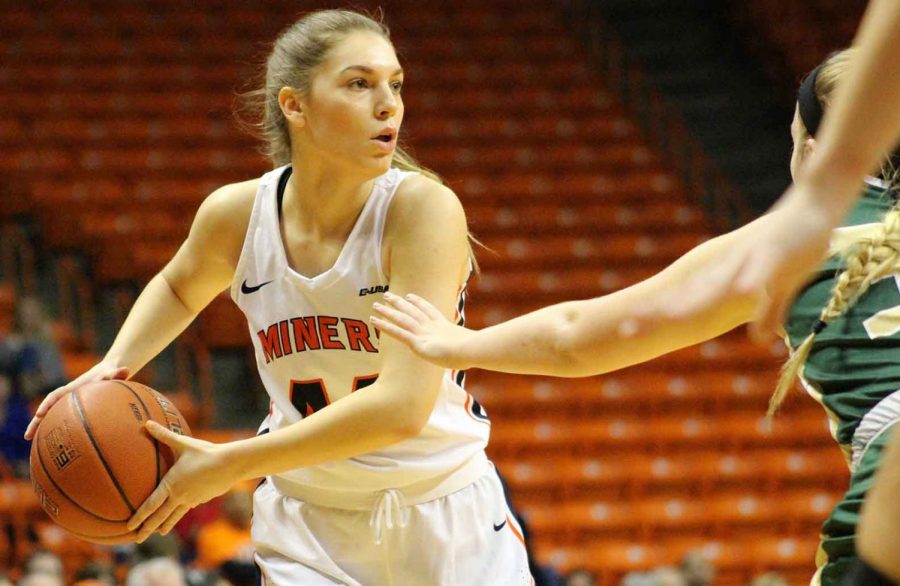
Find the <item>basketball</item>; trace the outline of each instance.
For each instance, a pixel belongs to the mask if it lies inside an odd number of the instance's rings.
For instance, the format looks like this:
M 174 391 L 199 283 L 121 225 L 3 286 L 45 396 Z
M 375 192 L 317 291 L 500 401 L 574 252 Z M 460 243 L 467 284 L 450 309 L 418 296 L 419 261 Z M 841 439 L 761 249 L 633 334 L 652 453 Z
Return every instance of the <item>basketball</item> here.
M 143 426 L 152 419 L 178 434 L 190 434 L 187 424 L 172 402 L 153 389 L 132 381 L 106 380 L 83 385 L 67 395 L 52 407 L 38 429 L 31 448 L 30 465 L 33 487 L 46 513 L 58 524 L 79 537 L 110 537 L 127 533 L 126 523 L 154 489 L 174 461 L 174 455 L 168 447 L 152 438 Z

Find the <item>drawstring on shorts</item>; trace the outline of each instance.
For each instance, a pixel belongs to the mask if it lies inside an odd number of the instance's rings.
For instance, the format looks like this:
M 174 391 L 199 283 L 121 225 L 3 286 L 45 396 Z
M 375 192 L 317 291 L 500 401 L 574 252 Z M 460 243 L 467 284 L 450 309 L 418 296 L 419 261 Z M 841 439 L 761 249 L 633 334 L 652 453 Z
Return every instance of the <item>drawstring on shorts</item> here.
M 382 492 L 372 513 L 369 524 L 373 528 L 376 545 L 380 545 L 383 539 L 385 527 L 390 530 L 396 525 L 400 527 L 406 527 L 409 522 L 409 509 L 401 492 L 393 489 L 389 489 Z

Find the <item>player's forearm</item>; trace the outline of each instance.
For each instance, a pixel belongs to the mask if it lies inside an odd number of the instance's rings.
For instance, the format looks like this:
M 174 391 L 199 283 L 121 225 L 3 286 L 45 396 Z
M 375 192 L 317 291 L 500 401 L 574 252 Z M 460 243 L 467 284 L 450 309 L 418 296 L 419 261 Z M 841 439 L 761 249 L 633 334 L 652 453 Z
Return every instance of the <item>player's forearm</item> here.
M 667 353 L 713 338 L 745 322 L 750 317 L 750 299 L 736 296 L 699 309 L 697 314 L 686 319 L 673 320 L 660 316 L 637 316 L 634 311 L 656 302 L 656 297 L 666 290 L 648 281 L 604 297 L 560 304 L 541 309 L 495 326 L 474 332 L 460 350 L 458 362 L 463 365 L 504 372 L 570 377 L 597 375 L 646 361 Z M 626 325 L 634 319 L 640 320 L 641 326 L 632 332 Z
M 161 274 L 157 274 L 147 285 L 135 302 L 104 359 L 113 366 L 126 367 L 134 374 L 157 355 L 177 337 L 191 322 L 196 314 L 185 307 Z
M 577 364 L 569 349 L 564 346 L 567 327 L 573 311 L 577 312 L 578 302 L 566 302 L 540 309 L 513 319 L 481 330 L 473 331 L 457 349 L 457 356 L 452 361 L 464 369 L 473 367 L 502 372 L 529 374 L 543 374 L 555 376 L 578 376 L 575 372 Z
M 461 346 L 453 363 L 465 367 L 476 367 L 505 372 L 572 377 L 600 374 L 652 359 L 663 354 L 713 338 L 746 322 L 752 317 L 755 298 L 731 291 L 693 309 L 693 314 L 674 319 L 666 314 L 667 307 L 684 301 L 671 298 L 671 291 L 682 287 L 707 265 L 716 262 L 729 252 L 736 238 L 749 237 L 772 217 L 764 216 L 738 230 L 707 241 L 688 252 L 663 271 L 642 282 L 605 296 L 586 300 L 567 302 L 544 308 L 503 323 L 472 333 Z M 639 322 L 640 326 L 635 332 L 624 327 L 629 323 Z
M 392 395 L 377 387 L 377 382 L 363 391 L 351 394 L 298 422 L 277 431 L 224 445 L 228 453 L 225 459 L 234 467 L 239 478 L 249 479 L 353 457 L 378 450 L 418 434 L 422 424 L 407 405 L 399 405 Z
M 900 3 L 895 0 L 873 0 L 870 4 L 854 44 L 859 48 L 845 79 L 837 89 L 834 101 L 829 108 L 817 137 L 817 146 L 809 165 L 798 182 L 814 182 L 821 202 L 833 210 L 832 215 L 840 219 L 859 194 L 858 186 L 863 176 L 877 168 L 883 156 L 895 147 L 900 136 L 900 69 L 897 65 L 900 60 L 900 45 L 897 41 L 897 34 L 900 29 Z

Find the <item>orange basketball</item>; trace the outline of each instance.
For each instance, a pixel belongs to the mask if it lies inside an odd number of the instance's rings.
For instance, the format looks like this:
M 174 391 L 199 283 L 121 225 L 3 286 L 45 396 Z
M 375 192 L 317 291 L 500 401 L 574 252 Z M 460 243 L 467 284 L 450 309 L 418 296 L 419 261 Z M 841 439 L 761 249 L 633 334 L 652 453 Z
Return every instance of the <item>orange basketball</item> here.
M 116 536 L 127 532 L 126 522 L 153 490 L 175 460 L 171 450 L 151 437 L 143 425 L 152 419 L 178 434 L 191 434 L 187 424 L 172 402 L 151 388 L 131 381 L 108 380 L 83 385 L 54 405 L 40 424 L 32 444 L 30 460 L 32 485 L 44 509 L 57 524 L 83 538 Z

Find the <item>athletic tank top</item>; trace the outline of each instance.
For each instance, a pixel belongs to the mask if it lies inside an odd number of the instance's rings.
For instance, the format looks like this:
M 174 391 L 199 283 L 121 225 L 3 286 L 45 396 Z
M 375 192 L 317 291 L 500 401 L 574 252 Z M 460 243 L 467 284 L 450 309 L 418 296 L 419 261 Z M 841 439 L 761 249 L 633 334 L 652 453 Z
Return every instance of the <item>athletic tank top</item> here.
M 288 165 L 265 174 L 259 184 L 246 235 L 230 294 L 247 319 L 260 376 L 271 400 L 270 411 L 259 432 L 276 431 L 355 392 L 362 392 L 377 379 L 381 366 L 378 333 L 368 322 L 373 302 L 381 300 L 391 285 L 381 266 L 382 238 L 387 212 L 400 183 L 413 173 L 392 169 L 377 179 L 334 265 L 317 276 L 305 277 L 289 267 L 280 228 L 280 204 L 291 169 Z M 270 478 L 283 493 L 317 505 L 351 509 L 371 509 L 383 490 L 401 490 L 409 504 L 438 498 L 472 483 L 487 470 L 485 451 L 491 424 L 478 403 L 463 389 L 465 373 L 447 370 L 442 378 L 440 392 L 429 420 L 419 435 L 371 453 L 281 473 Z M 461 288 L 458 301 L 458 323 L 464 320 L 465 286 Z
M 801 374 L 801 381 L 807 392 L 825 408 L 830 420 L 832 433 L 847 455 L 850 451 L 850 445 L 857 427 L 868 412 L 887 396 L 900 389 L 900 274 L 895 274 L 876 281 L 847 312 L 834 320 L 816 336 L 813 346 Z M 841 253 L 858 241 L 871 236 L 881 228 L 884 216 L 894 205 L 895 199 L 882 182 L 870 178 L 861 198 L 832 236 L 828 260 L 820 267 L 795 300 L 785 325 L 790 348 L 795 349 L 809 334 L 821 311 L 830 298 L 835 281 L 845 266 Z

